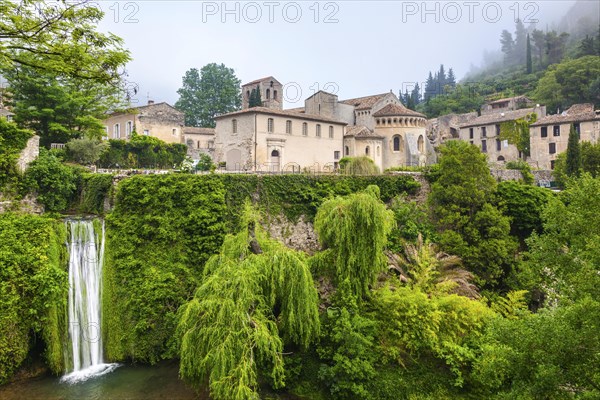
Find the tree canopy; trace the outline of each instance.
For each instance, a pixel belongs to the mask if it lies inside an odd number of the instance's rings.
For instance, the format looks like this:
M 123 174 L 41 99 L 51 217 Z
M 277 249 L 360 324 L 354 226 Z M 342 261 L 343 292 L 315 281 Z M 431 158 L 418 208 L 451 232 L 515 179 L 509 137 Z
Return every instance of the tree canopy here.
M 240 86 L 241 82 L 235 75 L 234 70 L 222 64 L 211 63 L 206 65 L 199 71 L 195 68 L 188 70 L 183 77 L 182 87 L 177 92 L 180 96 L 174 107 L 185 113 L 185 122 L 186 126 L 209 127 L 215 127 L 214 116 L 238 110 L 241 105 L 241 92 Z

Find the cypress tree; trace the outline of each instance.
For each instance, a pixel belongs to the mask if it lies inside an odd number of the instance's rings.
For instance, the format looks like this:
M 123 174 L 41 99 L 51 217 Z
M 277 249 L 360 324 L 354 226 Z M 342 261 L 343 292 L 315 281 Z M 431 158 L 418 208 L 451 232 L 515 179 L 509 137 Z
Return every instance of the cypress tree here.
M 252 90 L 249 101 L 249 108 L 256 107 L 261 107 L 262 105 L 262 101 L 261 97 L 260 88 L 258 85 L 256 88 Z
M 579 140 L 579 136 L 575 129 L 573 124 L 571 124 L 569 136 L 568 143 L 566 158 L 566 169 L 565 171 L 568 176 L 579 176 L 582 165 L 581 158 L 581 150 Z
M 527 74 L 531 74 L 533 72 L 532 63 L 532 54 L 531 47 L 530 38 L 529 34 L 527 34 L 526 45 L 526 68 Z

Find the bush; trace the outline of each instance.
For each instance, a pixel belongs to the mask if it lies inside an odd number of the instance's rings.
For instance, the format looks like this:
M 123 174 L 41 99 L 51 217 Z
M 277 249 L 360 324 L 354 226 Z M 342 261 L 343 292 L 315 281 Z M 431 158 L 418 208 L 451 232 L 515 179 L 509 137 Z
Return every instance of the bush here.
M 173 143 L 168 144 L 156 138 L 148 136 L 133 135 L 131 141 L 115 140 L 109 140 L 109 149 L 100 156 L 99 165 L 103 168 L 158 168 L 169 169 L 181 164 L 185 159 L 187 152 L 187 146 L 183 144 Z
M 531 174 L 531 169 L 530 165 L 526 162 L 522 160 L 518 160 L 516 161 L 510 161 L 506 163 L 506 168 L 513 170 L 519 170 L 521 173 L 523 178 L 523 182 L 528 185 L 532 185 L 534 182 L 534 177 L 532 173 Z
M 366 156 L 359 157 L 345 157 L 341 159 L 339 163 L 341 172 L 348 175 L 376 175 L 380 173 L 379 168 L 377 167 L 372 159 Z
M 24 186 L 29 190 L 36 193 L 39 202 L 44 205 L 46 211 L 65 211 L 76 197 L 77 189 L 81 176 L 82 171 L 78 168 L 63 164 L 61 160 L 51 152 L 41 149 L 39 158 L 31 163 L 26 173 Z
M 16 184 L 18 173 L 17 175 L 16 164 L 20 153 L 25 147 L 27 142 L 32 135 L 30 131 L 20 129 L 14 124 L 0 118 L 0 192 L 10 183 Z
M 98 142 L 100 141 L 84 138 L 79 139 L 74 139 L 69 141 L 66 145 L 68 158 L 73 161 L 83 165 L 91 165 L 96 163 L 104 152 L 108 150 L 109 146 L 108 142 Z

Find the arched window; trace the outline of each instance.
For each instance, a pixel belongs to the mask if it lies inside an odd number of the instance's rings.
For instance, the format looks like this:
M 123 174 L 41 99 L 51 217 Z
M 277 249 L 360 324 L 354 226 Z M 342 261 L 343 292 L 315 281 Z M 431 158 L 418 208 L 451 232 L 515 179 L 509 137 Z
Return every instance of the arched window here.
M 267 89 L 266 92 L 266 99 L 269 100 L 270 98 L 270 89 Z
M 421 153 L 425 152 L 424 151 L 424 140 L 422 135 L 420 135 L 418 139 L 417 146 L 418 144 L 418 151 Z
M 349 156 L 349 147 L 347 146 L 345 146 L 345 156 Z
M 329 126 L 329 138 L 333 139 L 334 137 L 334 128 L 333 126 Z
M 247 93 L 247 97 L 249 100 L 250 96 L 250 92 L 248 89 Z
M 308 129 L 307 124 L 305 121 L 302 125 L 302 134 L 303 136 L 307 136 L 308 134 Z
M 287 120 L 286 123 L 286 134 L 291 134 L 292 132 L 292 122 L 291 120 Z
M 400 136 L 396 135 L 393 138 L 393 151 L 400 151 L 400 145 L 401 140 Z
M 274 157 L 279 157 L 279 155 L 280 155 L 278 150 L 274 150 L 271 152 L 271 156 Z
M 318 124 L 316 126 L 316 137 L 321 137 L 321 126 L 322 125 Z
M 274 90 L 273 93 L 273 99 L 276 100 L 277 100 L 277 90 Z
M 232 122 L 232 131 L 233 133 L 237 133 L 237 119 L 233 119 Z
M 497 161 L 505 161 L 505 158 L 503 156 L 499 156 L 497 159 Z
M 273 118 L 268 118 L 268 125 L 267 129 L 269 133 L 273 133 L 274 129 L 274 122 Z
M 366 146 L 365 150 L 365 154 L 368 156 L 370 153 L 370 147 L 368 146 Z

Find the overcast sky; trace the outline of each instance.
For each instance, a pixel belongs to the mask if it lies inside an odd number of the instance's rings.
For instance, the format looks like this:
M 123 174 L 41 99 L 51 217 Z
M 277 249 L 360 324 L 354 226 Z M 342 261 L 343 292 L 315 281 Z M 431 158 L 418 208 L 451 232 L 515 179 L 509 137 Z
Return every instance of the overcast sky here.
M 213 62 L 222 63 L 234 70 L 243 83 L 272 74 L 285 86 L 285 108 L 302 106 L 304 99 L 320 89 L 335 92 L 342 99 L 399 90 L 425 80 L 428 71 L 438 69 L 441 63 L 453 69 L 460 80 L 469 70 L 471 65 L 480 65 L 484 50 L 498 50 L 501 29 L 514 30 L 514 20 L 518 17 L 526 22 L 536 20 L 539 28 L 551 27 L 576 1 L 444 1 L 440 2 L 404 1 L 258 1 L 254 2 L 216 1 L 136 1 L 102 1 L 98 4 L 106 14 L 99 28 L 122 37 L 133 58 L 128 66 L 129 80 L 139 86 L 138 104 L 147 102 L 147 98 L 172 104 L 178 99 L 177 91 L 186 70 Z

